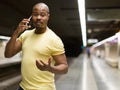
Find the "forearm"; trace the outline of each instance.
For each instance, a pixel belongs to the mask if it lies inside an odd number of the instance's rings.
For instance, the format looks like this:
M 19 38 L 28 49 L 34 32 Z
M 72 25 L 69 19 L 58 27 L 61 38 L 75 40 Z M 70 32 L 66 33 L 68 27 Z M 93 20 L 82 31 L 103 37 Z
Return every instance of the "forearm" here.
M 27 29 L 25 28 L 28 28 L 27 23 L 29 23 L 29 20 L 27 19 L 23 19 L 19 24 L 12 36 L 10 40 L 8 42 L 6 46 L 5 53 L 5 57 L 11 57 L 21 50 L 22 45 L 21 42 L 17 41 L 17 37 L 23 32 Z
M 15 45 L 17 38 L 19 34 L 18 35 L 17 31 L 15 31 L 10 39 L 6 45 L 5 52 L 5 57 L 12 57 L 13 56 L 15 51 L 14 52 L 15 46 Z
M 68 71 L 68 65 L 66 64 L 59 64 L 61 65 L 51 66 L 49 71 L 56 74 L 66 74 Z

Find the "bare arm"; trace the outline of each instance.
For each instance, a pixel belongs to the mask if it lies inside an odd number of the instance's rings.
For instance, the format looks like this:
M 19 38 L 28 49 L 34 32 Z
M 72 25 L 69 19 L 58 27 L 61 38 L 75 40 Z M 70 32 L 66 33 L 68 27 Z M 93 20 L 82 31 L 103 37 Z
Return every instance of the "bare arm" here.
M 5 57 L 8 58 L 13 56 L 18 53 L 21 49 L 22 45 L 20 41 L 17 40 L 17 36 L 18 36 L 16 33 L 16 31 L 12 36 L 11 38 L 8 42 L 5 49 Z
M 41 60 L 36 60 L 36 64 L 39 69 L 43 71 L 49 71 L 56 74 L 64 74 L 68 72 L 68 66 L 65 54 L 61 54 L 59 55 L 53 56 L 53 57 L 55 61 L 55 66 L 53 66 L 51 65 L 51 61 L 49 57 L 48 62 L 49 63 L 45 63 Z
M 65 54 L 60 54 L 62 55 L 53 56 L 53 57 L 55 61 L 55 66 L 51 66 L 50 71 L 57 74 L 57 73 L 60 74 L 64 74 L 68 72 L 68 67 L 67 60 Z
M 27 23 L 30 21 L 27 19 L 23 19 L 19 24 L 17 28 L 13 34 L 11 38 L 8 42 L 5 49 L 5 57 L 9 58 L 10 57 L 15 56 L 13 55 L 17 54 L 20 50 L 21 52 L 22 44 L 18 39 L 17 41 L 17 37 L 26 29 L 24 28 L 28 28 L 28 26 L 26 26 L 26 22 Z

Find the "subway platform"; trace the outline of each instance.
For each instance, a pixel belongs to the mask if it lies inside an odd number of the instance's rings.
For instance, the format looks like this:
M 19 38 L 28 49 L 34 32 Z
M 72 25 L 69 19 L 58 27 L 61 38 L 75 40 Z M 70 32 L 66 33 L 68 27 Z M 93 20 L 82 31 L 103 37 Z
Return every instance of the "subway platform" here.
M 114 68 L 110 66 L 110 65 L 106 63 L 106 61 L 100 58 L 95 56 L 91 56 L 89 59 L 86 54 L 82 54 L 76 58 L 72 58 L 68 61 L 72 61 L 69 64 L 69 70 L 67 74 L 65 75 L 57 76 L 56 84 L 57 88 L 57 90 L 120 90 L 120 70 L 118 68 Z
M 120 90 L 120 70 L 118 68 L 114 68 L 110 66 L 110 65 L 106 63 L 106 61 L 100 58 L 95 56 L 91 56 L 89 59 L 86 54 L 81 54 L 77 57 L 68 57 L 69 69 L 68 73 L 64 75 L 56 75 L 55 79 L 57 80 L 55 81 L 57 90 Z M 0 90 L 17 90 L 18 84 L 20 80 L 20 75 L 17 76 L 17 77 L 10 80 L 6 80 L 5 84 L 3 84 L 1 81 L 0 84 Z M 5 85 L 7 86 L 2 87 L 4 86 L 1 85 Z M 9 86 L 10 84 L 12 85 L 10 86 Z M 12 84 L 10 83 L 14 83 Z M 8 84 L 8 87 L 7 85 Z

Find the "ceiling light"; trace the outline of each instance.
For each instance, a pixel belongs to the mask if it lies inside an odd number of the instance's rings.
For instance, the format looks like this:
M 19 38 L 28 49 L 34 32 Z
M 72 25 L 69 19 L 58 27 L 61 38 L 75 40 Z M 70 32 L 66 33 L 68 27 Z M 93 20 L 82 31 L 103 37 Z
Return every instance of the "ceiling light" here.
M 82 36 L 83 45 L 84 47 L 88 44 L 87 43 L 86 36 L 87 38 L 86 33 L 86 21 L 85 8 L 85 0 L 78 0 L 78 4 L 79 14 L 81 26 Z

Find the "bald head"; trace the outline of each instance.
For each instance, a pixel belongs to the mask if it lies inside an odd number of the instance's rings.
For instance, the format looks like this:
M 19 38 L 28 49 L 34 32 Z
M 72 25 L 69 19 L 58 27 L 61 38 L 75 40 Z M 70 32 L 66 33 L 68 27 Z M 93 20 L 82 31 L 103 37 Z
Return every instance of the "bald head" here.
M 37 8 L 44 8 L 49 14 L 49 7 L 44 3 L 36 3 L 38 4 L 34 5 L 33 10 L 35 10 Z

